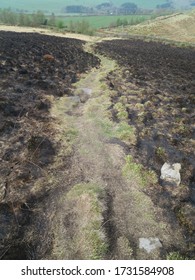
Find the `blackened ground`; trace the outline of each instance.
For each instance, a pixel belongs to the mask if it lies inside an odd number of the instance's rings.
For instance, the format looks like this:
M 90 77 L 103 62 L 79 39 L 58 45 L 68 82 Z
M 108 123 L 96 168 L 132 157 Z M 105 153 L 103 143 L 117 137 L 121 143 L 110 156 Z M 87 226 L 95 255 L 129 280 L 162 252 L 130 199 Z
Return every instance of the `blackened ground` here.
M 167 189 L 162 189 L 161 197 L 165 208 L 169 207 L 168 198 L 170 194 L 172 202 L 178 217 L 183 224 L 187 225 L 183 209 L 189 206 L 191 213 L 188 217 L 190 221 L 188 229 L 193 236 L 195 229 L 194 213 L 195 163 L 195 85 L 195 50 L 191 48 L 180 48 L 160 43 L 152 42 L 146 42 L 139 40 L 114 40 L 99 43 L 96 47 L 96 51 L 111 58 L 116 60 L 122 69 L 110 73 L 107 78 L 110 89 L 114 90 L 111 96 L 112 104 L 111 109 L 113 120 L 119 121 L 116 108 L 116 103 L 122 103 L 128 116 L 128 123 L 136 128 L 137 143 L 135 147 L 131 147 L 131 152 L 142 164 L 155 170 L 160 178 L 160 171 L 161 167 L 165 161 L 173 163 L 180 162 L 182 167 L 181 174 L 183 187 L 180 191 Z M 155 187 L 150 194 L 159 205 L 160 203 L 159 190 L 156 192 Z
M 48 182 L 46 186 L 43 184 L 39 194 L 32 193 L 32 189 L 38 179 L 42 178 L 48 170 L 59 147 L 54 142 L 55 129 L 52 125 L 52 120 L 49 114 L 50 104 L 50 95 L 56 97 L 71 93 L 71 87 L 72 83 L 76 82 L 80 75 L 91 68 L 99 65 L 99 60 L 91 54 L 84 52 L 82 47 L 84 42 L 79 40 L 54 37 L 32 33 L 27 33 L 0 32 L 0 211 L 0 259 L 23 259 L 36 258 L 33 255 L 33 250 L 30 246 L 32 236 L 28 236 L 29 244 L 22 242 L 24 231 L 32 221 L 32 214 L 36 217 L 35 205 L 41 200 L 44 200 L 47 195 Z M 46 229 L 46 220 L 39 220 L 37 226 L 37 236 L 41 235 L 41 229 Z M 49 239 L 44 236 L 49 248 Z
M 98 45 L 97 50 L 115 59 L 123 68 L 122 74 L 124 80 L 117 79 L 117 73 L 112 73 L 107 77 L 110 83 L 110 87 L 117 91 L 119 95 L 112 97 L 113 104 L 120 102 L 122 95 L 128 99 L 126 101 L 129 118 L 129 123 L 134 124 L 137 128 L 138 136 L 138 148 L 141 153 L 143 149 L 147 149 L 147 144 L 151 149 L 148 153 L 147 161 L 152 164 L 151 160 L 152 146 L 154 151 L 156 147 L 161 147 L 165 149 L 165 158 L 174 161 L 187 161 L 191 167 L 195 167 L 195 163 L 194 146 L 189 143 L 194 139 L 195 133 L 194 123 L 195 113 L 195 50 L 178 48 L 158 43 L 150 42 L 123 40 L 117 40 L 104 42 Z M 191 177 L 188 176 L 188 183 Z M 113 111 L 116 121 L 117 118 Z

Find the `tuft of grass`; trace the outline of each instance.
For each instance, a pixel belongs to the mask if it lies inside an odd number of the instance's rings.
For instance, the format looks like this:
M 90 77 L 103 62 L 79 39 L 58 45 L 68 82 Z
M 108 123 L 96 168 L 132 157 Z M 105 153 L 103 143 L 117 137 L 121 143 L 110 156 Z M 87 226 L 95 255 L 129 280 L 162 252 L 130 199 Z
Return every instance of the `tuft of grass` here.
M 120 102 L 119 102 L 115 104 L 113 108 L 116 110 L 117 114 L 117 118 L 120 120 L 126 120 L 128 118 L 128 114 L 124 105 Z
M 158 147 L 155 149 L 155 153 L 159 159 L 161 159 L 165 161 L 167 157 L 166 150 L 162 147 Z
M 125 159 L 126 161 L 126 162 L 122 170 L 122 172 L 123 176 L 129 180 L 134 181 L 135 181 L 140 185 L 138 186 L 144 187 L 150 184 L 154 184 L 158 182 L 158 180 L 157 176 L 155 172 L 151 170 L 146 171 L 141 164 L 135 163 L 132 156 L 131 155 L 127 155 Z
M 128 260 L 133 258 L 133 251 L 132 247 L 131 247 L 128 239 L 124 236 L 120 236 L 117 240 L 117 251 L 120 259 L 126 259 Z
M 74 143 L 78 135 L 78 130 L 76 128 L 70 127 L 72 128 L 67 129 L 67 131 L 66 131 L 64 136 L 66 137 L 66 141 L 72 144 Z
M 187 258 L 179 253 L 180 252 L 170 252 L 167 256 L 167 258 L 165 259 L 170 260 L 188 260 L 188 258 Z
M 97 202 L 96 198 L 98 197 L 102 197 L 103 195 L 103 189 L 97 185 L 96 184 L 88 183 L 81 183 L 83 184 L 78 184 L 73 187 L 69 192 L 67 195 L 68 200 L 69 199 L 73 199 L 79 197 L 84 194 L 87 194 L 91 196 L 92 197 L 94 197 L 96 202 Z
M 134 127 L 129 125 L 124 121 L 122 122 L 120 122 L 117 127 L 115 132 L 116 136 L 116 137 L 125 142 L 128 144 L 132 144 L 134 145 L 136 144 L 136 140 L 135 129 Z
M 144 105 L 140 103 L 136 103 L 135 105 L 135 109 L 141 110 L 142 109 L 143 110 L 144 109 Z
M 83 183 L 76 185 L 71 189 L 67 195 L 67 201 L 72 205 L 74 205 L 72 211 L 75 212 L 76 221 L 77 225 L 73 240 L 74 247 L 73 249 L 75 253 L 79 250 L 81 259 L 104 259 L 108 247 L 105 239 L 105 235 L 102 228 L 103 216 L 104 207 L 101 201 L 104 197 L 104 193 L 103 189 L 99 186 L 93 183 Z
M 188 214 L 188 211 L 192 216 L 191 211 L 191 206 L 189 205 L 187 205 L 185 210 L 184 206 L 183 208 L 177 208 L 176 206 L 175 212 L 177 217 L 179 221 L 182 226 L 186 227 L 186 228 L 189 232 L 191 234 L 194 232 L 195 228 L 194 224 L 192 220 Z
M 119 99 L 120 103 L 122 103 L 125 107 L 128 103 L 128 101 L 127 96 L 122 95 Z

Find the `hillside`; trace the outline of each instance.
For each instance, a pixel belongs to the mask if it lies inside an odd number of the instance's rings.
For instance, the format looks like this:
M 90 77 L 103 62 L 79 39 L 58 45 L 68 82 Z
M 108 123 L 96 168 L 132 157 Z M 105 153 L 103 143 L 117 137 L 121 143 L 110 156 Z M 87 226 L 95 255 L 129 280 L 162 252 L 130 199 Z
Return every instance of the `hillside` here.
M 195 12 L 174 14 L 154 19 L 138 25 L 98 30 L 95 37 L 52 29 L 18 26 L 0 25 L 0 218 L 0 260 L 172 260 L 195 260 L 195 254 L 195 108 L 195 18 Z M 43 2 L 52 3 L 46 0 L 40 2 L 39 9 Z M 172 40 L 170 45 L 166 40 Z
M 195 11 L 191 11 L 190 13 L 180 13 L 168 16 L 159 17 L 153 20 L 148 21 L 135 26 L 120 27 L 118 28 L 112 29 L 112 32 L 120 34 L 125 33 L 129 35 L 137 35 L 150 36 L 159 37 L 165 39 L 173 40 L 183 42 L 188 42 L 195 43 Z
M 92 37 L 86 42 L 70 38 L 61 38 L 35 33 L 36 29 L 23 29 L 14 27 L 16 32 L 0 31 L 0 71 L 2 78 L 0 82 L 0 222 L 0 259 L 6 260 L 15 259 L 21 260 L 64 259 L 74 260 L 103 259 L 113 260 L 185 258 L 194 260 L 195 220 L 195 183 L 194 172 L 195 166 L 194 143 L 194 86 L 195 52 L 193 48 L 181 48 L 156 42 L 146 42 L 139 40 L 102 40 Z M 181 166 L 181 185 L 163 179 L 160 174 L 165 162 Z

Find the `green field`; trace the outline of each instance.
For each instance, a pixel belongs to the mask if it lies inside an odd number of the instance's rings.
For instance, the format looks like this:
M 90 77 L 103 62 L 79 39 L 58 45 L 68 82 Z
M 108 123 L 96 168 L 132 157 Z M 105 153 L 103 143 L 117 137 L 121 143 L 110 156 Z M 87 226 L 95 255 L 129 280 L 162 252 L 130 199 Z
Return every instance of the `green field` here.
M 0 0 L 0 8 L 6 8 L 10 7 L 16 9 L 22 9 L 27 10 L 32 12 L 33 11 L 41 10 L 45 12 L 54 12 L 57 14 L 61 13 L 62 8 L 63 8 L 68 5 L 80 5 L 93 7 L 104 2 L 109 2 L 109 0 L 95 0 L 97 1 L 89 0 Z M 131 2 L 136 3 L 138 7 L 143 8 L 147 8 L 151 9 L 156 7 L 156 5 L 161 4 L 166 2 L 166 0 L 130 0 L 131 1 L 125 0 L 112 0 L 113 5 L 118 6 L 126 2 Z
M 151 18 L 151 15 L 129 15 L 123 16 L 125 15 L 121 15 L 119 16 L 82 16 L 62 17 L 58 17 L 58 19 L 63 20 L 65 26 L 69 26 L 71 21 L 74 23 L 76 22 L 80 22 L 84 20 L 88 22 L 90 26 L 91 27 L 96 29 L 99 28 L 109 27 L 111 24 L 116 22 L 118 18 L 119 19 L 124 20 L 125 18 L 128 22 L 132 22 L 132 19 L 135 23 L 137 19 L 138 20 L 146 20 Z

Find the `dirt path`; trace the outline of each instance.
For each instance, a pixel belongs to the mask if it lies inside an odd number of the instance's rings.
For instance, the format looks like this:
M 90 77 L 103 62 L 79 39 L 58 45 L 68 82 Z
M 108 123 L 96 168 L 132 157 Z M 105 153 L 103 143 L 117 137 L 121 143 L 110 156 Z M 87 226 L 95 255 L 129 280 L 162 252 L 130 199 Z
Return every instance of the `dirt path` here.
M 110 98 L 111 91 L 106 84 L 106 75 L 117 67 L 114 61 L 99 55 L 101 66 L 84 75 L 76 85 L 72 96 L 60 98 L 54 105 L 51 114 L 59 120 L 60 140 L 68 127 L 72 134 L 70 149 L 71 166 L 68 177 L 70 181 L 68 188 L 62 189 L 56 197 L 58 205 L 54 218 L 58 222 L 53 222 L 54 242 L 51 258 L 78 259 L 160 259 L 165 258 L 169 252 L 185 249 L 185 241 L 181 229 L 175 219 L 173 212 L 167 210 L 168 212 L 155 205 L 147 194 L 147 188 L 154 184 L 158 187 L 157 181 L 149 171 L 145 171 L 128 156 L 127 141 L 121 137 L 121 131 L 130 129 L 126 123 L 114 124 L 110 120 L 107 108 L 111 105 Z M 92 43 L 86 43 L 85 50 L 92 53 Z M 133 145 L 134 136 L 131 130 L 132 135 L 128 134 L 128 139 L 132 138 L 129 143 Z M 64 142 L 64 150 L 67 151 L 67 138 Z M 62 181 L 67 179 L 62 176 Z

